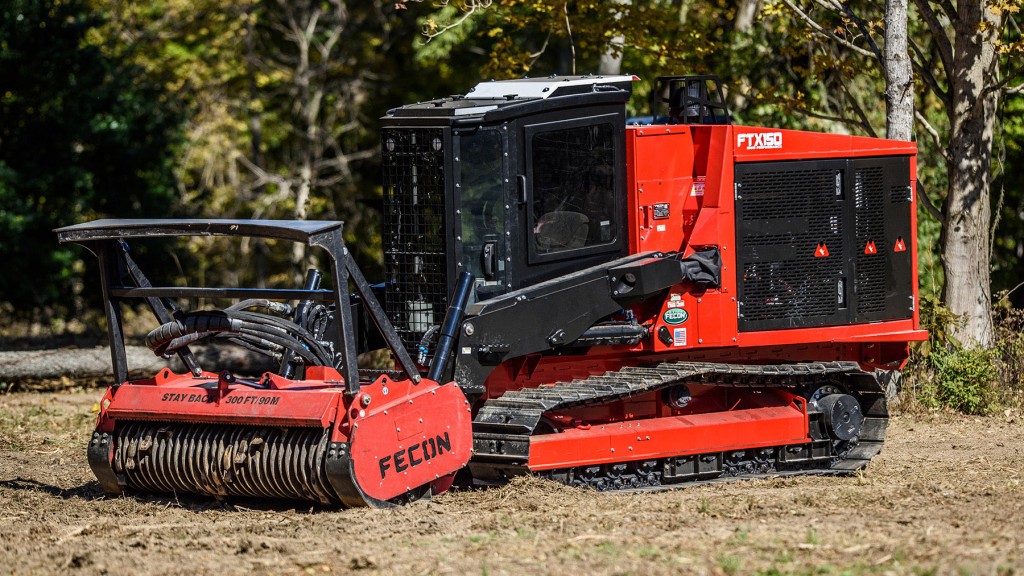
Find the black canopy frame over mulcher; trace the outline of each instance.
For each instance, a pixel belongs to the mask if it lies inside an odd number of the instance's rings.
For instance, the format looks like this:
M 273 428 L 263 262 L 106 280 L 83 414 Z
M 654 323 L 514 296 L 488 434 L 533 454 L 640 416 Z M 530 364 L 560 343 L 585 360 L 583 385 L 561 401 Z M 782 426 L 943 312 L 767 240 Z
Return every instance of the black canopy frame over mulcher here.
M 122 321 L 121 302 L 130 299 L 144 299 L 160 323 L 173 321 L 166 298 L 211 298 L 234 299 L 262 298 L 270 300 L 307 300 L 334 304 L 337 325 L 335 349 L 341 353 L 341 370 L 348 396 L 356 394 L 360 388 L 355 329 L 348 286 L 351 281 L 368 314 L 393 353 L 399 366 L 411 380 L 420 381 L 419 373 L 363 275 L 350 256 L 343 240 L 343 221 L 298 221 L 209 219 L 103 219 L 56 229 L 59 242 L 80 244 L 99 258 L 102 294 L 108 330 L 115 385 L 125 382 L 129 378 Z M 287 289 L 238 287 L 152 286 L 129 255 L 124 240 L 135 238 L 180 237 L 186 236 L 249 237 L 289 241 L 321 248 L 329 257 L 333 289 Z M 192 352 L 185 345 L 176 352 L 191 373 L 198 374 L 200 370 Z

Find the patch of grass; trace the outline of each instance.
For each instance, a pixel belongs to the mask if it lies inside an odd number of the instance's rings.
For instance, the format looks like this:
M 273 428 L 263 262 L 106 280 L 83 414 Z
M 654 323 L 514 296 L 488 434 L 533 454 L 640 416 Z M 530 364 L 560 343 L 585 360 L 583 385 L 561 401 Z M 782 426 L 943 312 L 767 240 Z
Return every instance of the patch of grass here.
M 793 559 L 793 555 L 792 551 L 788 549 L 784 549 L 774 558 L 774 563 L 779 564 L 787 564 L 792 563 Z
M 517 538 L 526 539 L 532 539 L 536 537 L 536 531 L 532 529 L 526 528 L 516 528 L 515 532 Z
M 813 576 L 825 574 L 832 574 L 837 572 L 830 564 L 825 566 L 796 568 L 789 567 L 781 568 L 777 566 L 773 566 L 766 569 L 761 569 L 754 573 L 760 576 Z M 849 573 L 843 571 L 844 576 Z
M 727 555 L 722 555 L 717 558 L 717 566 L 728 576 L 740 573 L 742 566 L 742 560 L 736 555 L 729 554 Z
M 598 553 L 611 557 L 617 557 L 621 554 L 621 550 L 619 546 L 614 543 L 610 542 L 602 542 L 595 547 Z
M 761 569 L 755 572 L 759 576 L 810 576 L 833 575 L 850 576 L 871 575 L 880 573 L 879 568 L 859 562 L 851 566 L 842 567 L 829 564 L 814 566 L 802 566 L 794 567 L 785 565 L 781 566 L 777 564 L 765 569 Z
M 85 411 L 68 411 L 64 406 L 57 404 L 60 400 L 54 400 L 42 395 L 34 398 L 31 405 L 18 404 L 9 406 L 0 405 L 0 447 L 21 451 L 40 447 L 46 449 L 79 447 L 94 423 L 96 415 Z
M 699 514 L 706 515 L 710 513 L 710 503 L 707 497 L 701 497 L 700 501 L 698 505 L 697 510 Z
M 497 534 L 494 532 L 490 532 L 485 534 L 472 534 L 467 537 L 468 541 L 475 544 L 480 544 L 488 542 L 496 538 Z
M 652 546 L 644 546 L 637 551 L 637 555 L 641 558 L 653 558 L 658 557 L 661 553 L 660 547 Z
M 746 526 L 738 527 L 731 538 L 731 541 L 735 544 L 746 544 L 749 540 L 749 530 Z
M 819 535 L 813 527 L 809 527 L 807 531 L 806 542 L 812 545 L 821 545 L 821 539 Z

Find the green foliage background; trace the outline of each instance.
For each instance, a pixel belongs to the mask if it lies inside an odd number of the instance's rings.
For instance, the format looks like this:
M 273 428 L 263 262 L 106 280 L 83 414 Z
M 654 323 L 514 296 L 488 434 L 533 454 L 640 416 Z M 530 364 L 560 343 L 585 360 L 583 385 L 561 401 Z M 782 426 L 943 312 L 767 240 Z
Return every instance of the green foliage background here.
M 175 203 L 175 152 L 183 143 L 182 127 L 185 109 L 166 93 L 158 81 L 124 59 L 119 51 L 89 40 L 103 22 L 89 6 L 79 1 L 46 2 L 14 0 L 0 8 L 0 248 L 7 272 L 0 281 L 0 301 L 7 302 L 14 317 L 45 313 L 69 314 L 68 297 L 79 292 L 85 267 L 78 250 L 56 246 L 52 228 L 101 215 L 128 216 L 166 213 Z
M 806 7 L 812 16 L 847 44 L 825 40 L 796 15 L 787 0 L 760 0 L 752 21 L 741 25 L 742 0 L 688 0 L 616 1 L 508 0 L 488 5 L 463 19 L 465 4 L 382 0 L 347 2 L 340 0 L 145 0 L 130 3 L 101 0 L 11 0 L 0 6 L 0 249 L 10 272 L 0 279 L 0 321 L 58 330 L 91 309 L 96 287 L 92 258 L 78 249 L 56 246 L 52 228 L 98 217 L 190 217 L 333 218 L 346 220 L 348 239 L 371 279 L 380 275 L 379 211 L 380 207 L 377 119 L 393 106 L 461 92 L 483 79 L 595 71 L 603 53 L 622 54 L 622 71 L 639 75 L 630 114 L 648 114 L 652 80 L 659 74 L 712 73 L 723 78 L 735 118 L 739 123 L 884 136 L 883 82 L 880 69 L 848 46 L 869 50 L 883 23 L 879 3 L 847 3 L 858 17 Z M 1024 98 L 1005 98 L 1001 106 L 994 179 L 993 294 L 1024 282 L 1024 173 L 1013 168 L 1024 164 Z M 258 242 L 236 250 L 214 243 L 189 243 L 187 257 L 166 270 L 193 280 L 290 284 L 297 263 L 272 257 Z M 940 140 L 945 133 L 941 104 L 920 88 L 917 108 L 938 132 L 938 141 L 919 128 L 919 178 L 940 207 L 946 180 Z M 923 208 L 919 213 L 921 297 L 934 297 L 942 288 L 937 222 Z M 1020 31 L 1009 28 L 1003 40 L 1004 69 L 1020 77 Z M 296 205 L 300 168 L 309 157 L 317 163 L 307 203 Z M 303 67 L 297 35 L 312 14 L 319 18 L 308 33 L 312 53 Z M 919 18 L 911 14 L 910 35 L 925 53 L 934 49 Z M 317 115 L 309 118 L 310 89 L 322 91 Z M 997 3 L 1019 20 L 1020 1 Z M 1008 296 L 1019 307 L 1024 301 L 1023 287 Z M 326 52 L 332 33 L 339 37 Z

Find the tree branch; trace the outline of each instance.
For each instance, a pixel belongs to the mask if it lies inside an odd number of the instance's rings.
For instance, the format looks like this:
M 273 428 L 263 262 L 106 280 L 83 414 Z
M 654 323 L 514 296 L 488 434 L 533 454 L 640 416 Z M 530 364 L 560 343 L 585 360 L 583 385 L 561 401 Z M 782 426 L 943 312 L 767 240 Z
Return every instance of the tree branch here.
M 576 75 L 576 55 L 575 44 L 572 33 L 567 6 L 567 2 L 563 3 L 563 8 L 566 30 L 569 38 L 572 60 L 572 74 Z
M 950 156 L 948 150 L 943 144 L 940 136 L 937 131 L 918 110 L 914 109 L 915 116 L 925 130 L 932 138 L 934 144 L 939 152 L 948 164 L 950 161 Z
M 995 208 L 992 212 L 993 216 L 993 220 L 989 234 L 989 254 L 991 255 L 994 251 L 997 236 L 996 235 L 1001 219 L 1006 195 L 1006 169 L 1005 165 L 1006 155 L 1006 145 L 1004 127 L 1002 119 L 1002 114 L 998 114 L 997 120 L 994 124 L 995 135 L 995 139 L 998 143 L 997 151 L 995 155 L 995 159 L 999 172 L 998 176 L 1000 184 L 999 196 Z M 993 181 L 996 175 L 993 173 Z
M 287 179 L 281 176 L 267 172 L 262 168 L 254 164 L 245 155 L 239 154 L 236 159 L 252 173 L 256 180 L 252 187 L 255 189 L 263 186 L 267 184 L 274 184 L 280 187 L 287 187 Z
M 934 75 L 931 67 L 926 65 L 926 59 L 920 48 L 914 40 L 910 37 L 909 42 L 911 47 L 917 57 L 918 61 L 911 60 L 915 68 L 924 78 L 926 83 L 935 95 L 940 98 L 947 109 L 952 107 L 951 97 L 948 91 L 942 89 Z
M 945 225 L 945 219 L 942 214 L 933 203 L 920 180 L 919 178 L 916 182 L 916 190 L 918 199 L 922 200 L 924 206 L 927 212 L 941 224 Z
M 914 0 L 915 4 L 925 20 L 938 49 L 944 72 L 946 77 L 950 78 L 950 71 L 953 70 L 953 50 L 949 38 L 935 14 L 931 9 L 928 3 L 929 0 Z
M 871 58 L 875 58 L 875 54 L 868 50 L 863 49 L 836 35 L 822 26 L 811 18 L 799 8 L 790 0 L 784 0 L 784 2 L 802 20 L 815 31 L 852 50 L 856 53 Z
M 837 122 L 843 124 L 858 127 L 864 129 L 864 126 L 861 120 L 857 120 L 841 116 L 837 116 L 813 111 L 805 108 L 792 108 L 793 111 L 799 114 L 813 118 L 824 120 Z
M 958 13 L 953 5 L 950 0 L 939 0 L 939 4 L 948 19 L 952 22 L 954 22 L 959 19 Z
M 486 9 L 492 5 L 493 0 L 466 0 L 463 10 L 462 16 L 455 21 L 438 29 L 431 30 L 429 27 L 424 27 L 423 34 L 426 38 L 424 45 L 428 43 L 437 37 L 452 29 L 457 28 L 473 14 L 479 10 Z M 444 7 L 449 5 L 450 0 L 445 0 L 440 3 L 439 7 Z M 422 0 L 413 0 L 417 2 Z
M 845 82 L 839 82 L 842 88 L 849 98 L 849 105 L 854 111 L 861 121 L 860 125 L 870 137 L 877 137 L 877 134 L 871 125 L 867 117 L 859 103 L 849 89 Z
M 843 11 L 857 26 L 867 41 L 872 51 L 884 70 L 886 65 L 884 57 L 871 36 L 870 32 L 862 19 L 855 14 L 853 12 L 846 3 L 839 4 L 841 5 Z
M 545 52 L 547 48 L 552 34 L 552 30 L 549 30 L 541 47 L 537 52 L 530 54 L 531 60 L 527 65 L 527 69 L 532 69 L 533 66 L 537 61 Z
M 1010 82 L 1008 81 L 1019 77 L 1022 72 L 1024 72 L 1024 65 L 1021 65 L 1006 73 L 1003 79 L 996 83 L 985 88 L 982 94 L 983 97 L 988 94 L 995 91 L 1000 90 Z M 1024 88 L 1024 84 L 1008 89 L 1003 92 L 1006 94 L 1014 94 L 1019 92 Z

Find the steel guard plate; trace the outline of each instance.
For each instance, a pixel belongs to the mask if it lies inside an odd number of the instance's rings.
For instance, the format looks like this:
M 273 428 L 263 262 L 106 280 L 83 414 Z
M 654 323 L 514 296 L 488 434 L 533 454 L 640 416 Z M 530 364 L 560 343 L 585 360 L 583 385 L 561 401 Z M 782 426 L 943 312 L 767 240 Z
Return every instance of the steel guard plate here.
M 355 420 L 351 436 L 351 458 L 356 483 L 366 495 L 381 500 L 388 500 L 461 469 L 468 463 L 472 448 L 472 436 L 470 406 L 460 388 L 453 384 L 439 386 L 424 379 L 409 395 L 404 395 L 392 402 L 375 405 L 383 398 L 375 397 L 365 415 Z
M 109 405 L 100 415 L 108 419 L 149 420 L 183 422 L 200 422 L 315 427 L 327 428 L 336 417 L 342 395 L 338 389 L 327 389 L 306 391 L 258 390 L 236 387 L 221 396 L 217 390 L 197 387 L 177 387 L 125 385 L 114 391 L 108 391 Z

